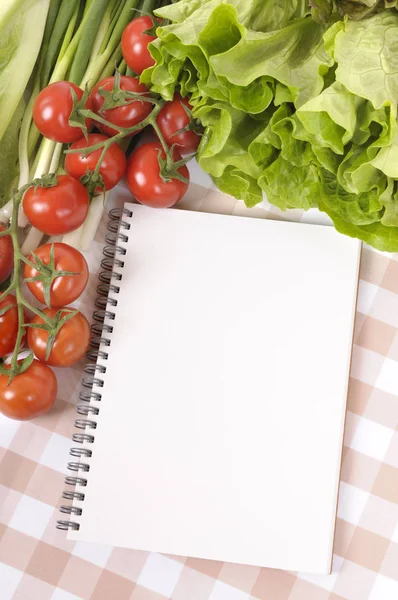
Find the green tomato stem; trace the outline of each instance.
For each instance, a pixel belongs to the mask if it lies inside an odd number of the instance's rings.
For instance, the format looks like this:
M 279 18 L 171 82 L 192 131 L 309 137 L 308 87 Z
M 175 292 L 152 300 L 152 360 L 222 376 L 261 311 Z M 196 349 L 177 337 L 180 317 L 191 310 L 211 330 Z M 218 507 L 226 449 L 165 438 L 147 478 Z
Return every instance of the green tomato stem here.
M 100 168 L 103 161 L 105 157 L 107 151 L 110 146 L 109 144 L 105 145 L 104 146 L 100 156 L 95 169 L 94 172 L 95 175 L 99 175 Z
M 46 324 L 51 325 L 52 325 L 52 321 L 51 318 L 42 311 L 29 303 L 21 294 L 21 304 L 30 311 L 32 312 L 37 316 L 41 318 L 45 321 Z
M 166 143 L 159 127 L 157 123 L 156 118 L 152 124 L 153 128 L 158 137 L 164 151 L 166 155 L 167 158 L 169 154 L 169 149 L 167 143 Z
M 21 253 L 19 245 L 18 232 L 18 213 L 20 204 L 24 193 L 32 184 L 26 184 L 13 196 L 13 211 L 10 225 L 6 232 L 11 238 L 13 246 L 14 258 L 14 269 L 11 283 L 7 290 L 2 295 L 2 297 L 15 290 L 15 295 L 17 303 L 18 325 L 18 330 L 14 349 L 11 360 L 11 367 L 10 376 L 12 377 L 18 373 L 18 355 L 21 349 L 22 340 L 25 332 L 24 319 L 24 307 L 43 318 L 44 321 L 48 323 L 48 317 L 41 311 L 29 303 L 23 296 L 21 286 L 21 261 L 20 257 Z
M 90 110 L 86 109 L 81 110 L 80 112 L 84 117 L 91 118 L 101 123 L 117 130 L 119 130 L 119 133 L 104 141 L 87 147 L 83 149 L 70 149 L 65 152 L 69 154 L 83 153 L 87 155 L 97 150 L 105 148 L 107 149 L 115 142 L 117 142 L 134 133 L 145 128 L 146 126 L 151 125 L 155 128 L 157 127 L 156 118 L 165 102 L 162 100 L 152 99 L 155 105 L 150 114 L 140 122 L 133 126 L 128 128 L 124 128 L 113 124 Z M 158 135 L 165 151 L 169 150 L 167 145 L 159 129 Z

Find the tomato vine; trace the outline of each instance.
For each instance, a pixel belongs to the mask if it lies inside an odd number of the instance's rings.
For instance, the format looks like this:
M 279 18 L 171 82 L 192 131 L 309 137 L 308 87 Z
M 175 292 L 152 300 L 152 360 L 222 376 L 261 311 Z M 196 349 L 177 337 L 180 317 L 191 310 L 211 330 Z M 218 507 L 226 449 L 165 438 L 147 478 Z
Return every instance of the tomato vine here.
M 25 192 L 33 187 L 53 187 L 57 185 L 57 174 L 51 173 L 25 185 L 15 192 L 12 198 L 12 212 L 9 227 L 0 231 L 0 237 L 10 236 L 13 248 L 14 270 L 9 284 L 0 295 L 0 302 L 4 300 L 11 291 L 15 293 L 18 316 L 18 330 L 10 365 L 0 364 L 0 374 L 9 375 L 9 383 L 17 375 L 21 374 L 29 368 L 35 358 L 32 352 L 21 362 L 18 358 L 27 327 L 38 327 L 48 332 L 48 342 L 46 353 L 48 357 L 57 334 L 62 326 L 77 313 L 72 309 L 64 308 L 53 319 L 45 312 L 30 303 L 25 297 L 22 290 L 23 282 L 21 267 L 23 263 L 29 265 L 39 273 L 35 278 L 47 282 L 45 293 L 46 302 L 49 306 L 49 293 L 50 285 L 56 277 L 69 277 L 76 273 L 54 270 L 54 248 L 52 248 L 52 259 L 50 266 L 38 260 L 34 262 L 23 254 L 20 245 L 18 233 L 18 215 Z M 80 99 L 73 93 L 73 108 L 70 118 L 70 126 L 80 127 L 84 135 L 87 136 L 86 121 L 91 120 L 116 130 L 116 134 L 90 146 L 65 150 L 66 154 L 80 153 L 84 157 L 97 150 L 102 150 L 94 171 L 87 172 L 81 180 L 92 198 L 98 185 L 103 185 L 100 169 L 107 151 L 111 145 L 149 126 L 153 128 L 159 139 L 163 152 L 159 152 L 158 159 L 161 179 L 166 182 L 175 179 L 188 183 L 187 179 L 178 170 L 190 160 L 191 156 L 175 161 L 173 157 L 174 153 L 174 146 L 168 146 L 156 120 L 166 101 L 151 96 L 148 92 L 142 93 L 122 90 L 120 86 L 120 75 L 116 73 L 113 90 L 100 89 L 98 93 L 104 97 L 104 102 L 100 112 L 139 101 L 152 103 L 152 110 L 142 121 L 130 127 L 121 127 L 109 121 L 86 106 L 88 89 Z M 39 325 L 25 322 L 24 309 L 26 309 L 44 322 Z M 0 316 L 10 309 L 10 305 L 1 309 Z

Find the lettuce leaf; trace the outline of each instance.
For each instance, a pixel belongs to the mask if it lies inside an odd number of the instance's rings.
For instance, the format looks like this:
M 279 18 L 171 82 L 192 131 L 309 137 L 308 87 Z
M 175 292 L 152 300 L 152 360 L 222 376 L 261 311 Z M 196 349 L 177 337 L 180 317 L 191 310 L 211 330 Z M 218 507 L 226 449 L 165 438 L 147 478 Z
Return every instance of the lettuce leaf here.
M 336 80 L 343 84 L 349 91 L 356 95 L 369 100 L 373 104 L 374 108 L 378 109 L 389 103 L 396 104 L 398 96 L 398 13 L 394 11 L 387 11 L 375 15 L 361 22 L 347 21 L 345 25 L 345 30 L 338 33 L 335 39 L 334 57 L 337 63 Z
M 398 81 L 398 14 L 395 0 L 332 1 L 324 0 L 290 0 L 181 0 L 156 12 L 172 23 L 157 28 L 158 39 L 149 47 L 156 64 L 142 73 L 141 80 L 168 101 L 172 98 L 176 89 L 190 98 L 194 118 L 202 122 L 204 133 L 197 154 L 198 162 L 221 190 L 243 200 L 248 207 L 259 203 L 265 193 L 269 201 L 283 210 L 294 208 L 306 210 L 316 207 L 328 214 L 339 231 L 359 238 L 382 250 L 398 251 L 398 134 L 397 115 Z
M 309 19 L 304 18 L 294 21 L 280 30 L 264 33 L 247 30 L 239 42 L 226 52 L 212 56 L 209 62 L 215 72 L 225 77 L 230 83 L 245 86 L 260 77 L 265 76 L 272 77 L 289 88 L 296 106 L 300 106 L 321 92 L 324 84 L 323 77 L 334 63 L 326 51 L 323 38 L 324 26 L 320 25 Z
M 319 208 L 328 214 L 339 232 L 352 237 L 356 237 L 377 248 L 382 251 L 398 252 L 398 228 L 394 218 L 389 222 L 383 222 L 383 207 L 377 210 L 379 204 L 384 200 L 385 206 L 389 206 L 388 215 L 396 215 L 398 208 L 398 197 L 396 192 L 394 196 L 388 188 L 385 194 L 377 199 L 373 195 L 363 195 L 359 198 L 355 195 L 347 194 L 344 189 L 336 184 L 334 179 L 324 180 L 319 201 Z M 373 216 L 366 218 L 366 211 L 370 207 Z
M 244 200 L 247 207 L 253 207 L 262 200 L 262 190 L 256 178 L 254 178 L 240 170 L 232 166 L 228 166 L 220 177 L 213 177 L 213 179 L 218 188 L 223 192 L 231 195 L 238 199 Z
M 307 15 L 310 11 L 307 0 L 229 0 L 228 4 L 235 6 L 239 20 L 245 27 L 257 31 L 270 31 L 281 28 L 294 19 L 301 18 Z M 184 23 L 193 15 L 200 18 L 204 14 L 208 15 L 221 4 L 220 0 L 180 0 L 179 2 L 159 9 L 155 11 L 157 15 L 161 17 L 177 23 Z
M 211 136 L 206 139 L 206 143 L 199 153 L 199 163 L 206 172 L 216 177 L 220 177 L 223 173 L 227 166 L 233 166 L 254 178 L 259 177 L 260 171 L 252 159 L 248 151 L 249 146 L 263 127 L 263 123 L 252 118 L 247 113 L 234 108 L 227 103 L 217 103 L 198 108 L 194 112 L 195 116 L 211 131 Z
M 337 17 L 343 18 L 346 15 L 353 19 L 358 20 L 364 19 L 377 10 L 381 8 L 391 8 L 397 6 L 397 0 L 311 0 L 312 14 L 313 18 L 319 22 L 327 22 Z
M 306 167 L 298 167 L 287 160 L 280 154 L 277 159 L 266 169 L 263 172 L 259 179 L 259 184 L 266 193 L 269 201 L 283 210 L 290 208 L 300 208 L 306 210 L 317 206 L 320 189 L 320 184 L 319 173 L 316 165 L 311 164 Z
M 398 134 L 397 134 L 391 144 L 380 149 L 377 155 L 371 162 L 373 166 L 381 171 L 387 176 L 393 178 L 398 179 Z

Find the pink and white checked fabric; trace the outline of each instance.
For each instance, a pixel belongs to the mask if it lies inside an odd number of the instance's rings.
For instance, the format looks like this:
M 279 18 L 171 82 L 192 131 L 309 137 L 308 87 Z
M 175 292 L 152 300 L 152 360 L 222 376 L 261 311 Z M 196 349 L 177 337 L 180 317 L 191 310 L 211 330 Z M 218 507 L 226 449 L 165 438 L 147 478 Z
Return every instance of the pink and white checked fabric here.
M 59 395 L 52 413 L 22 424 L 0 416 L 0 600 L 7 600 L 367 600 L 398 600 L 398 256 L 384 255 L 365 247 L 363 254 L 343 456 L 333 570 L 331 576 L 312 576 L 275 570 L 154 554 L 104 546 L 67 541 L 65 533 L 56 529 L 71 439 L 74 428 L 75 410 L 84 364 L 65 371 L 58 370 Z M 181 207 L 197 210 L 241 214 L 247 212 L 243 205 L 215 190 L 194 165 L 189 192 Z M 88 288 L 78 304 L 82 311 L 90 318 L 94 301 L 105 227 L 104 221 L 88 255 L 91 276 Z M 267 205 L 253 209 L 250 214 L 259 217 L 282 218 L 282 214 Z M 286 216 L 299 220 L 312 220 L 318 217 L 294 211 Z M 119 204 L 128 198 L 123 190 L 119 195 Z M 268 260 L 264 257 L 264 270 Z

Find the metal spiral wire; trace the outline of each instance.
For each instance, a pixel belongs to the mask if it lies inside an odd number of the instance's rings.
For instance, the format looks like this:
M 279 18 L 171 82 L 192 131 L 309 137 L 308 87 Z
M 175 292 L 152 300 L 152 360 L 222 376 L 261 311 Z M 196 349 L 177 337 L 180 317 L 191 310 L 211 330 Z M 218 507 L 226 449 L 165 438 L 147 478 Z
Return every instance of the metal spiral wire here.
M 103 256 L 97 289 L 98 296 L 95 301 L 94 322 L 91 327 L 91 337 L 90 348 L 85 355 L 89 361 L 84 370 L 86 375 L 82 381 L 82 390 L 79 395 L 79 399 L 84 403 L 77 406 L 77 414 L 82 417 L 75 420 L 75 428 L 81 431 L 73 434 L 72 441 L 79 444 L 93 444 L 95 440 L 94 432 L 97 426 L 96 421 L 92 419 L 99 414 L 100 410 L 98 406 L 93 406 L 90 402 L 101 402 L 101 393 L 92 389 L 104 387 L 101 377 L 106 371 L 106 366 L 97 363 L 97 359 L 107 360 L 109 354 L 102 348 L 111 346 L 111 339 L 105 336 L 113 333 L 113 326 L 103 321 L 112 321 L 116 318 L 112 308 L 117 306 L 117 300 L 108 294 L 117 295 L 120 290 L 119 283 L 122 279 L 122 274 L 114 271 L 114 267 L 123 268 L 125 263 L 122 258 L 126 253 L 125 247 L 119 246 L 118 242 L 125 243 L 129 240 L 126 233 L 130 228 L 130 223 L 123 220 L 123 216 L 129 219 L 133 216 L 132 210 L 124 209 L 112 209 L 109 213 L 109 219 L 103 252 Z M 82 462 L 86 458 L 91 458 L 93 450 L 81 447 L 72 447 L 69 455 L 79 460 L 68 462 L 67 469 L 76 475 L 66 477 L 65 482 L 68 486 L 79 487 L 87 487 L 87 481 L 85 474 L 89 472 L 90 466 L 88 462 Z M 83 508 L 71 504 L 60 506 L 60 513 L 75 517 L 81 516 Z M 80 525 L 76 520 L 57 520 L 57 528 L 63 530 L 79 530 Z M 72 491 L 66 489 L 63 493 L 62 498 L 68 500 L 84 501 L 85 497 L 84 493 L 76 489 Z

